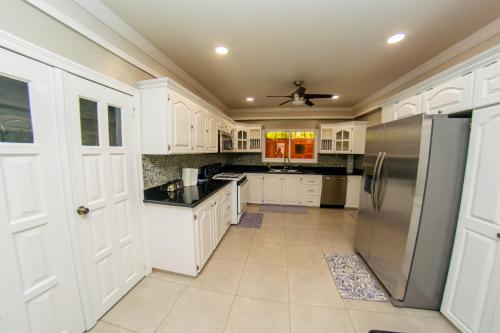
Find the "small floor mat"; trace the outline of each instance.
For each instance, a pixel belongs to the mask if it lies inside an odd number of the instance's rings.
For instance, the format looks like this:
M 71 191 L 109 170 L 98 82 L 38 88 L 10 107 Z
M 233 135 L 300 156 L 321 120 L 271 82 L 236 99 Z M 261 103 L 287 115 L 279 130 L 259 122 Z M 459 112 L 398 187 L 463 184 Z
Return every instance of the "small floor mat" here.
M 331 255 L 327 254 L 325 257 L 333 276 L 341 297 L 351 299 L 384 302 L 389 300 L 384 290 L 365 265 L 362 259 L 357 254 L 349 255 Z
M 236 226 L 248 228 L 261 228 L 263 217 L 263 213 L 257 213 L 245 212 L 243 216 L 241 218 L 239 222 Z
M 275 205 L 262 205 L 258 207 L 261 212 L 276 213 L 281 213 L 300 214 L 307 214 L 307 208 L 299 206 L 276 205 Z

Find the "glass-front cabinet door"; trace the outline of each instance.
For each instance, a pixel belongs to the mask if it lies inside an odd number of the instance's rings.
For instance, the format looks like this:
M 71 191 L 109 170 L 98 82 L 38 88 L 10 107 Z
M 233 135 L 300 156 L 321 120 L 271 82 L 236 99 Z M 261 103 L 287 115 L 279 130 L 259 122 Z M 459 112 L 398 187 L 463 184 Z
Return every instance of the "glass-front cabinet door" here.
M 352 151 L 351 138 L 352 140 L 352 129 L 349 127 L 340 127 L 336 129 L 335 130 L 334 137 L 335 145 L 334 143 L 335 151 L 335 152 L 340 153 L 348 153 Z
M 238 130 L 237 133 L 237 150 L 239 150 L 244 151 L 248 149 L 248 132 L 245 130 Z

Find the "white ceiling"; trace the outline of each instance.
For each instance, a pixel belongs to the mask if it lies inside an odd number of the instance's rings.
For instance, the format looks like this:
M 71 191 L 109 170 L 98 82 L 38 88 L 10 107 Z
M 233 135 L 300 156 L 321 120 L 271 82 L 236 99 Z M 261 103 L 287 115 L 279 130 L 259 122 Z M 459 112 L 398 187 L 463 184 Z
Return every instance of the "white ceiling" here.
M 479 29 L 500 16 L 500 1 L 496 0 L 297 0 L 144 0 L 138 1 L 100 0 L 232 109 L 263 107 L 274 107 L 284 100 L 268 98 L 264 96 L 289 94 L 294 88 L 292 80 L 303 79 L 308 93 L 336 93 L 342 97 L 337 100 L 314 100 L 316 106 L 352 106 L 358 102 Z M 389 35 L 400 31 L 407 32 L 407 38 L 399 44 L 390 45 L 385 42 Z M 231 49 L 227 56 L 215 55 L 213 48 L 221 43 Z M 245 101 L 246 96 L 256 97 L 252 104 Z

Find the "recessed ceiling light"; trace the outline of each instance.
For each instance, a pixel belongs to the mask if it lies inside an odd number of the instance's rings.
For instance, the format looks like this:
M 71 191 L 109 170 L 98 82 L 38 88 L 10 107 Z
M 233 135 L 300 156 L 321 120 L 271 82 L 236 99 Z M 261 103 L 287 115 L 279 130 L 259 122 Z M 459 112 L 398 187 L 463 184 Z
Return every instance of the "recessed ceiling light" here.
M 333 99 L 334 99 L 334 100 L 339 98 L 339 96 L 338 95 L 334 95 L 330 98 Z
M 253 102 L 254 100 L 254 98 L 252 97 L 247 97 L 246 100 L 248 102 Z
M 397 43 L 401 41 L 405 38 L 405 33 L 398 33 L 389 37 L 387 40 L 388 43 L 391 44 Z
M 224 55 L 228 53 L 228 49 L 227 48 L 223 46 L 220 46 L 215 48 L 215 51 L 217 54 Z

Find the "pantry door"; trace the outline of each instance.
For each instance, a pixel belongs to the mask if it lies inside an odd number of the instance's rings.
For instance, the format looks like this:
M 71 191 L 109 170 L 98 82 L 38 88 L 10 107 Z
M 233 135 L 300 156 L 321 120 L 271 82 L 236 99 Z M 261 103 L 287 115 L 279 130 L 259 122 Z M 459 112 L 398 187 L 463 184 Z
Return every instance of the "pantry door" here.
M 120 92 L 70 74 L 65 73 L 63 81 L 70 146 L 70 152 L 73 156 L 72 179 L 75 194 L 74 213 L 84 270 L 87 299 L 90 306 L 92 324 L 108 310 L 145 275 L 142 260 L 139 232 L 139 185 L 136 168 L 139 163 L 137 118 L 134 114 L 133 97 Z
M 61 156 L 58 148 L 53 71 L 51 67 L 22 56 L 0 48 L 0 264 L 0 333 L 22 332 L 39 333 L 70 332 L 84 332 L 84 325 L 67 224 L 67 218 L 64 213 L 65 201 L 61 176 Z

